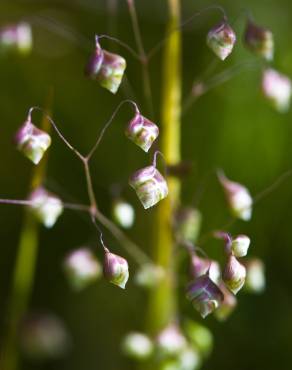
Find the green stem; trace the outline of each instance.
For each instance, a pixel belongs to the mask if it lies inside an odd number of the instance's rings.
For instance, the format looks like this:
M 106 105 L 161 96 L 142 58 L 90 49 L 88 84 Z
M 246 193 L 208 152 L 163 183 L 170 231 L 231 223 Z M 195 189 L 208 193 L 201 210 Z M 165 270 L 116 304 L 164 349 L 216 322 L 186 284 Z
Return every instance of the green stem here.
M 146 55 L 138 20 L 135 4 L 133 0 L 127 0 L 128 4 L 129 11 L 132 23 L 133 29 L 134 34 L 138 50 L 142 68 L 142 74 L 144 90 L 144 94 L 147 102 L 150 115 L 153 116 L 154 112 L 153 107 L 153 102 L 151 85 L 149 72 L 148 61 L 147 55 Z
M 161 283 L 151 292 L 149 305 L 148 320 L 148 329 L 151 334 L 155 334 L 173 321 L 176 316 L 176 287 L 173 254 L 174 242 L 172 227 L 172 215 L 180 201 L 180 183 L 178 179 L 174 178 L 168 178 L 169 196 L 159 204 L 156 215 L 153 245 L 154 249 L 154 261 L 165 269 L 166 273 L 165 277 Z M 176 32 L 171 33 L 165 45 L 163 64 L 163 79 L 162 100 L 161 123 L 161 149 L 168 165 L 173 165 L 180 162 L 180 135 L 181 125 L 180 121 L 181 107 L 181 36 L 179 28 L 180 20 L 180 0 L 168 0 L 169 18 L 167 34 L 170 30 L 177 29 Z
M 2 351 L 0 368 L 4 370 L 14 370 L 19 367 L 18 348 L 18 332 L 21 321 L 27 310 L 29 303 L 33 286 L 38 247 L 39 235 L 38 223 L 27 207 L 25 211 L 23 224 L 20 237 L 13 277 L 11 296 L 8 309 L 7 333 Z M 30 186 L 31 190 L 35 189 L 41 185 L 45 176 L 47 160 L 47 154 L 39 165 L 33 172 Z M 50 132 L 50 123 L 44 114 L 41 126 L 42 130 Z M 50 107 L 52 103 L 52 92 L 50 92 L 48 99 L 47 106 Z

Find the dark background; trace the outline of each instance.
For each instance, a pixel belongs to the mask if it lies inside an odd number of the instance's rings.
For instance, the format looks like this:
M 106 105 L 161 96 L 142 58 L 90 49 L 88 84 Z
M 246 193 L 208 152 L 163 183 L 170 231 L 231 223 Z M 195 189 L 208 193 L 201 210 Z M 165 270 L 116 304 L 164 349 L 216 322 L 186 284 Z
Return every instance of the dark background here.
M 0 24 L 26 19 L 32 21 L 35 39 L 34 51 L 26 58 L 12 56 L 0 59 L 0 197 L 25 199 L 27 193 L 32 165 L 15 150 L 11 139 L 32 104 L 44 106 L 50 89 L 54 89 L 53 116 L 71 142 L 82 151 L 87 151 L 91 146 L 97 133 L 117 105 L 130 92 L 125 87 L 115 96 L 83 77 L 83 67 L 90 53 L 90 43 L 95 33 L 109 33 L 136 47 L 125 1 L 118 0 L 118 12 L 114 19 L 109 17 L 106 0 L 28 1 L 0 0 Z M 292 2 L 287 0 L 254 0 L 250 1 L 219 1 L 225 8 L 239 36 L 235 51 L 225 63 L 218 63 L 217 71 L 245 61 L 254 61 L 253 68 L 244 68 L 231 80 L 217 87 L 199 99 L 183 118 L 182 138 L 183 158 L 194 161 L 194 169 L 191 175 L 183 184 L 182 201 L 188 205 L 203 182 L 204 192 L 199 204 L 204 216 L 203 233 L 224 224 L 229 218 L 213 169 L 221 166 L 229 177 L 247 185 L 254 196 L 270 185 L 280 176 L 292 167 L 292 138 L 291 111 L 283 115 L 274 111 L 261 96 L 259 85 L 261 68 L 259 61 L 243 48 L 240 35 L 244 26 L 243 8 L 250 9 L 258 23 L 268 26 L 274 33 L 276 45 L 274 67 L 292 77 Z M 261 257 L 266 263 L 267 287 L 265 293 L 259 296 L 240 294 L 238 309 L 225 324 L 218 324 L 212 316 L 204 321 L 212 329 L 215 337 L 215 347 L 212 355 L 202 368 L 220 370 L 276 369 L 287 370 L 291 368 L 292 330 L 291 252 L 292 178 L 288 179 L 256 205 L 251 223 L 237 222 L 231 229 L 232 233 L 247 233 L 252 239 L 250 254 Z M 115 370 L 130 369 L 132 365 L 121 356 L 119 350 L 120 338 L 129 331 L 143 328 L 146 295 L 130 282 L 125 293 L 102 280 L 79 294 L 70 291 L 62 273 L 62 258 L 72 248 L 94 241 L 94 231 L 89 222 L 77 213 L 67 211 L 51 231 L 42 230 L 31 308 L 55 312 L 63 319 L 73 338 L 74 348 L 64 360 L 36 366 L 28 363 L 26 369 L 98 369 Z M 123 128 L 131 113 L 128 108 L 124 108 L 107 134 L 92 163 L 94 184 L 100 208 L 109 216 L 111 200 L 110 187 L 115 182 L 125 183 L 131 172 L 147 163 L 146 157 L 124 138 Z M 205 36 L 209 28 L 220 19 L 220 14 L 213 10 L 196 20 L 183 31 L 183 91 L 186 98 L 194 77 L 200 76 L 214 58 L 205 44 Z M 64 198 L 87 202 L 82 166 L 54 135 L 46 184 Z M 1 327 L 4 326 L 11 279 L 23 213 L 20 207 L 1 205 L 0 210 L 0 299 Z M 147 51 L 163 37 L 166 23 L 166 1 L 136 0 L 144 43 Z M 150 227 L 154 211 L 143 212 L 133 192 L 126 187 L 124 195 L 133 203 L 137 211 L 137 223 L 129 235 L 150 252 Z M 127 76 L 137 102 L 147 112 L 143 96 L 140 66 L 127 52 L 106 41 L 103 45 L 118 51 L 128 59 Z M 161 59 L 159 53 L 150 64 L 156 119 L 159 115 L 161 85 Z M 183 19 L 212 2 L 184 0 L 182 4 Z M 40 16 L 54 18 L 62 27 L 39 23 Z M 116 252 L 124 253 L 120 245 L 106 232 L 106 238 Z M 183 315 L 197 316 L 183 300 Z M 75 31 L 77 35 L 63 37 L 65 26 Z M 208 242 L 205 246 L 212 255 L 214 244 Z M 129 259 L 133 270 L 135 263 Z M 36 112 L 35 120 L 41 119 Z

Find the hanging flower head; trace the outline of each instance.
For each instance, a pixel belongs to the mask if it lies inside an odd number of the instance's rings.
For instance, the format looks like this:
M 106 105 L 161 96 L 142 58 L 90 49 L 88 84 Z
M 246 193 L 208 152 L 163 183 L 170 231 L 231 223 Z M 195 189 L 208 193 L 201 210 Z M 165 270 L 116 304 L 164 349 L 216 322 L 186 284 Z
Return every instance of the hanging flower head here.
M 187 343 L 186 339 L 182 333 L 181 332 L 180 328 L 175 324 L 170 324 L 170 325 L 164 328 L 158 335 L 156 339 L 156 343 L 159 349 L 162 354 L 167 356 L 171 355 L 175 355 L 182 351 L 185 347 Z
M 64 263 L 64 269 L 67 276 L 69 282 L 74 289 L 79 290 L 83 289 L 92 282 L 98 279 L 101 274 L 101 267 L 98 261 L 90 249 L 86 248 L 80 248 L 73 251 L 66 256 Z
M 111 53 L 101 48 L 99 41 L 96 35 L 96 46 L 95 51 L 91 57 L 85 69 L 86 75 L 90 78 L 98 81 L 100 85 L 108 90 L 114 94 L 117 92 L 122 81 L 122 80 L 126 66 L 126 62 L 124 58 L 117 54 Z
M 223 279 L 225 284 L 229 289 L 229 290 L 235 294 L 239 293 L 238 292 L 243 286 L 245 282 L 246 276 L 246 268 L 237 260 L 235 256 L 231 255 L 228 258 L 225 268 L 223 272 Z
M 266 282 L 265 275 L 265 267 L 263 261 L 257 258 L 251 258 L 245 262 L 246 272 L 246 282 L 245 287 L 247 291 L 254 293 L 262 293 L 265 289 Z
M 32 211 L 39 220 L 39 221 L 43 223 L 45 227 L 50 228 L 54 225 L 59 217 L 63 211 L 63 206 L 62 202 L 59 198 L 42 187 L 39 187 L 31 193 L 29 199 L 32 203 L 31 208 Z
M 262 80 L 262 90 L 264 95 L 271 103 L 275 108 L 277 110 L 282 113 L 288 111 L 290 105 L 292 90 L 292 84 L 291 79 L 284 75 L 271 68 L 267 68 L 269 69 L 264 70 Z
M 253 22 L 249 20 L 247 24 L 244 36 L 244 40 L 245 44 L 251 51 L 269 61 L 273 60 L 274 50 L 274 40 L 272 32 L 266 28 L 259 26 Z
M 129 203 L 121 199 L 119 199 L 114 202 L 113 207 L 112 214 L 113 212 L 113 217 L 116 223 L 122 227 L 126 229 L 128 229 L 132 227 L 134 223 L 135 217 L 135 211 L 132 205 Z
M 208 274 L 205 274 L 196 279 L 189 284 L 187 288 L 187 297 L 192 303 L 194 307 L 201 315 L 204 318 L 215 310 L 222 303 L 223 299 L 223 294 L 219 288 L 210 278 Z
M 219 180 L 224 190 L 228 204 L 229 204 L 230 209 L 234 216 L 245 221 L 250 220 L 252 215 L 252 202 L 253 204 L 252 198 L 247 188 L 240 184 L 236 182 L 231 181 L 225 177 L 225 175 L 221 172 L 219 172 L 218 175 Z
M 36 127 L 32 122 L 31 123 L 30 114 L 27 119 L 20 128 L 17 132 L 15 136 L 15 140 L 17 147 L 17 149 L 21 152 L 29 159 L 35 164 L 38 164 L 42 158 L 44 154 L 51 144 L 51 139 L 49 135 L 45 132 Z
M 147 153 L 151 147 L 153 143 L 157 138 L 159 134 L 159 129 L 157 125 L 146 118 L 146 117 L 142 116 L 138 110 L 136 110 L 136 113 L 133 119 L 129 123 L 127 127 L 125 132 L 126 136 Z
M 168 195 L 168 189 L 167 182 L 155 166 L 152 165 L 141 169 L 137 171 L 130 177 L 129 182 L 130 186 L 134 189 L 144 208 L 147 209 L 153 206 L 163 199 Z
M 121 257 L 106 250 L 105 253 L 103 268 L 104 275 L 107 280 L 113 284 L 118 286 L 123 289 L 125 289 L 127 281 L 128 281 L 129 275 L 128 263 L 127 260 Z
M 228 23 L 224 20 L 211 29 L 208 33 L 207 38 L 207 44 L 210 48 L 221 60 L 225 60 L 231 53 L 235 44 L 236 40 L 236 34 Z
M 191 275 L 193 278 L 197 278 L 208 273 L 209 273 L 210 278 L 214 283 L 218 283 L 221 275 L 220 268 L 218 262 L 197 256 L 198 255 L 194 253 L 191 257 L 191 266 L 190 264 Z
M 231 251 L 235 257 L 242 257 L 246 256 L 250 245 L 250 239 L 248 236 L 244 235 L 239 235 L 232 239 L 231 246 Z
M 22 54 L 26 54 L 30 52 L 32 48 L 32 33 L 31 26 L 25 22 L 20 23 L 6 26 L 0 29 L 0 52 L 13 51 L 17 51 Z

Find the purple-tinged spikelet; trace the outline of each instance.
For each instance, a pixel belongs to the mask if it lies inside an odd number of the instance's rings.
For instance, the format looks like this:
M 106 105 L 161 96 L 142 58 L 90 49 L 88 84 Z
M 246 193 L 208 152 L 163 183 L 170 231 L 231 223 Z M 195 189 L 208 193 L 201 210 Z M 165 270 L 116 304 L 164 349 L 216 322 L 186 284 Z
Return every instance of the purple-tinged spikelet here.
M 129 123 L 127 127 L 125 132 L 126 136 L 142 149 L 146 152 L 148 152 L 153 143 L 157 138 L 159 134 L 159 129 L 157 125 L 149 120 L 143 116 L 137 111 L 133 119 Z
M 120 85 L 123 77 L 126 66 L 126 60 L 121 56 L 107 51 L 101 48 L 97 37 L 96 42 L 96 49 L 94 53 L 91 57 L 86 67 L 85 71 L 86 75 L 90 78 L 98 81 L 100 85 L 108 90 L 114 94 L 118 91 Z
M 86 76 L 90 78 L 95 79 L 99 72 L 101 68 L 104 58 L 104 53 L 98 41 L 97 40 L 96 45 L 95 52 L 92 54 L 85 68 L 85 72 Z
M 223 280 L 228 289 L 236 295 L 243 286 L 245 282 L 246 276 L 246 268 L 237 260 L 235 256 L 231 255 L 228 258 L 225 268 L 223 272 Z
M 231 246 L 231 251 L 235 257 L 242 257 L 246 256 L 250 245 L 250 239 L 248 236 L 244 235 L 239 235 L 232 239 Z
M 206 274 L 201 276 L 193 281 L 188 285 L 186 294 L 188 299 L 191 301 L 194 307 L 201 315 L 204 318 L 215 310 L 222 303 L 223 299 L 223 294 L 219 288 L 210 278 L 208 274 Z
M 265 289 L 266 282 L 265 275 L 265 268 L 264 264 L 260 259 L 256 258 L 251 258 L 245 262 L 246 272 L 246 282 L 245 286 L 246 290 L 252 293 L 262 293 Z
M 113 284 L 118 286 L 123 289 L 125 289 L 129 276 L 128 263 L 125 259 L 106 250 L 105 253 L 104 259 L 103 268 L 104 275 L 107 280 Z
M 51 139 L 49 135 L 45 132 L 36 127 L 28 118 L 23 124 L 18 131 L 15 136 L 15 140 L 17 147 L 17 149 L 21 152 L 29 159 L 35 164 L 38 164 L 42 158 L 45 152 L 51 144 Z
M 136 171 L 130 178 L 129 181 L 130 186 L 134 189 L 144 208 L 147 209 L 153 206 L 163 199 L 168 195 L 168 189 L 167 182 L 158 170 L 152 165 Z
M 84 247 L 75 250 L 71 252 L 66 257 L 64 263 L 64 267 L 65 273 L 72 288 L 76 290 L 80 290 L 84 288 L 92 282 L 98 279 L 101 274 L 101 267 L 98 261 L 90 249 Z
M 240 184 L 236 182 L 231 181 L 226 178 L 224 174 L 220 172 L 218 175 L 219 180 L 223 188 L 225 193 L 226 199 L 229 205 L 231 211 L 234 216 L 245 221 L 250 220 L 252 215 L 252 205 L 253 201 L 250 193 L 247 188 Z
M 225 21 L 218 24 L 209 31 L 207 37 L 207 44 L 210 48 L 221 60 L 225 60 L 229 56 L 232 51 L 236 41 L 236 35 L 230 25 Z
M 283 113 L 287 112 L 290 106 L 292 91 L 292 83 L 290 78 L 282 74 L 271 68 L 267 68 L 263 73 L 262 80 L 262 90 L 265 97 L 269 100 L 276 110 Z
M 32 211 L 39 221 L 43 223 L 45 227 L 50 228 L 54 225 L 59 217 L 63 211 L 63 205 L 61 200 L 55 195 L 49 192 L 45 189 L 43 187 L 39 187 L 30 194 L 29 200 L 34 204 L 30 206 Z
M 194 254 L 191 256 L 190 265 L 190 269 L 191 275 L 194 279 L 206 274 L 209 272 L 210 279 L 215 283 L 217 284 L 219 281 L 221 275 L 220 268 L 218 262 L 197 256 L 198 255 Z
M 170 325 L 164 328 L 158 335 L 156 339 L 156 343 L 159 350 L 162 355 L 168 356 L 175 355 L 179 353 L 184 349 L 187 344 L 186 338 L 185 338 L 177 324 L 170 324 Z
M 272 61 L 274 53 L 274 41 L 272 32 L 266 28 L 259 26 L 252 21 L 248 21 L 245 32 L 244 37 L 244 42 L 247 48 L 251 50 L 254 53 L 262 57 L 268 61 Z
M 32 33 L 31 28 L 29 24 L 24 22 L 20 23 L 6 26 L 0 29 L 0 52 L 13 51 L 17 51 L 22 54 L 26 54 L 30 52 L 32 48 Z

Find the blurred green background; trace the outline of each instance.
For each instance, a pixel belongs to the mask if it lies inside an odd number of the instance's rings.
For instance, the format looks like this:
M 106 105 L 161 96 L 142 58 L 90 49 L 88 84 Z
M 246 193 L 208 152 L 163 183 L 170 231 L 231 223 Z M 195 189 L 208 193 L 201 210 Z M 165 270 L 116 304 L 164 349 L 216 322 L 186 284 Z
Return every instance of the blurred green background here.
M 0 59 L 0 197 L 24 199 L 27 195 L 32 165 L 17 152 L 12 144 L 12 137 L 25 117 L 29 107 L 35 105 L 44 106 L 50 89 L 54 90 L 53 116 L 67 138 L 84 153 L 91 147 L 98 132 L 119 102 L 130 95 L 146 113 L 147 107 L 143 98 L 141 68 L 128 52 L 107 41 L 102 45 L 119 52 L 127 58 L 127 82 L 115 97 L 83 76 L 83 69 L 90 52 L 94 34 L 108 33 L 136 47 L 125 0 L 118 0 L 118 13 L 110 15 L 108 0 L 32 1 L 0 0 L 0 25 L 25 19 L 32 22 L 35 42 L 32 54 L 27 57 L 11 56 Z M 194 163 L 193 172 L 183 183 L 183 204 L 192 202 L 199 188 L 203 188 L 199 205 L 204 217 L 203 232 L 216 228 L 228 221 L 229 215 L 213 169 L 223 167 L 228 177 L 247 185 L 254 196 L 270 185 L 283 173 L 292 167 L 292 138 L 291 111 L 284 115 L 276 113 L 260 94 L 260 62 L 242 47 L 241 36 L 245 21 L 242 9 L 247 8 L 251 10 L 257 22 L 268 27 L 274 32 L 276 47 L 274 67 L 292 77 L 292 2 L 287 0 L 248 1 L 218 1 L 226 10 L 238 35 L 238 42 L 232 55 L 227 61 L 216 66 L 216 72 L 245 61 L 252 61 L 252 67 L 242 69 L 235 77 L 201 97 L 183 117 L 182 134 L 182 157 Z M 75 212 L 66 211 L 52 231 L 42 230 L 31 309 L 53 312 L 63 319 L 72 337 L 73 348 L 63 360 L 40 364 L 24 363 L 23 369 L 118 370 L 135 368 L 133 364 L 121 356 L 118 345 L 124 334 L 131 330 L 143 329 L 146 299 L 146 294 L 130 282 L 126 291 L 120 290 L 102 280 L 79 294 L 71 292 L 62 272 L 62 259 L 70 249 L 84 244 L 95 245 L 95 233 L 88 219 Z M 261 257 L 266 264 L 267 290 L 260 296 L 240 294 L 238 309 L 226 323 L 220 324 L 212 317 L 206 319 L 205 324 L 212 329 L 215 337 L 215 347 L 211 357 L 205 362 L 203 369 L 245 370 L 250 369 L 276 369 L 287 370 L 291 368 L 292 318 L 291 228 L 292 204 L 292 176 L 256 205 L 251 223 L 237 222 L 231 229 L 232 233 L 245 233 L 253 239 L 249 254 Z M 147 158 L 123 137 L 123 129 L 131 114 L 130 108 L 124 108 L 119 114 L 95 156 L 92 164 L 93 180 L 100 208 L 109 216 L 111 205 L 111 186 L 117 183 L 125 185 L 130 173 L 147 163 Z M 220 19 L 220 14 L 213 11 L 199 17 L 183 30 L 183 93 L 186 98 L 195 77 L 199 77 L 215 58 L 205 45 L 205 36 L 209 28 Z M 46 185 L 65 199 L 87 202 L 82 166 L 54 135 Z M 0 228 L 1 242 L 0 259 L 1 333 L 4 333 L 12 273 L 24 210 L 19 207 L 1 205 L 0 210 Z M 144 43 L 147 51 L 163 37 L 167 18 L 166 1 L 136 0 Z M 150 233 L 153 211 L 144 212 L 132 191 L 126 186 L 123 194 L 137 209 L 137 221 L 129 235 L 150 253 Z M 153 58 L 150 68 L 154 100 L 155 116 L 158 121 L 161 87 L 161 53 Z M 182 0 L 182 19 L 213 2 Z M 181 295 L 182 316 L 199 318 Z M 124 254 L 123 248 L 105 231 L 105 239 L 117 253 Z M 204 246 L 211 255 L 216 255 L 218 244 L 209 242 Z M 134 261 L 130 259 L 131 270 L 135 269 Z M 58 23 L 46 22 L 49 17 Z M 35 122 L 42 117 L 35 113 Z

